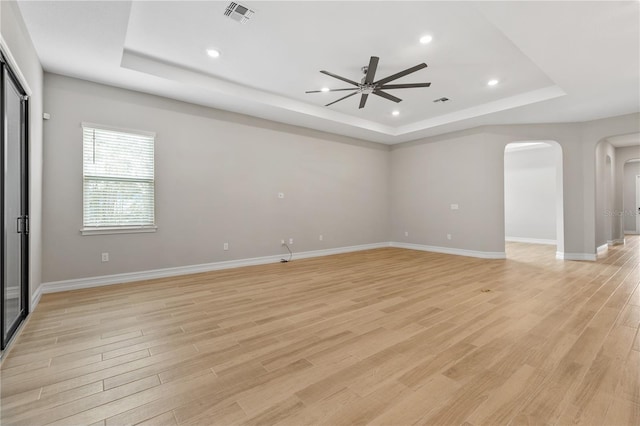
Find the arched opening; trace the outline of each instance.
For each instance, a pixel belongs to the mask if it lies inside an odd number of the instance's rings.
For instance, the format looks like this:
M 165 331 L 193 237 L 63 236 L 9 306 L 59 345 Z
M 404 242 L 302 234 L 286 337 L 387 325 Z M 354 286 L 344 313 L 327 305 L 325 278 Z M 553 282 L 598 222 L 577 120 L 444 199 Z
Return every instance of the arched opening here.
M 604 236 L 605 244 L 604 248 L 613 243 L 613 221 L 612 219 L 615 213 L 613 203 L 613 169 L 611 156 L 607 155 L 605 157 L 605 163 L 603 189 L 604 215 L 602 223 L 603 227 L 602 234 Z
M 640 234 L 640 158 L 635 158 L 626 161 L 623 166 L 622 181 L 622 200 L 623 204 L 622 215 L 622 222 L 623 230 L 625 235 L 635 235 Z
M 595 156 L 594 160 L 595 174 L 595 245 L 597 255 L 604 255 L 611 246 L 625 243 L 624 233 L 634 233 L 638 228 L 635 224 L 637 213 L 637 207 L 635 198 L 636 188 L 635 175 L 633 175 L 634 164 L 636 159 L 640 158 L 640 133 L 633 133 L 607 137 L 599 141 L 595 148 Z
M 562 150 L 560 144 L 554 141 L 519 141 L 510 143 L 505 146 L 504 157 L 505 250 L 507 257 L 522 244 L 542 244 L 555 246 L 555 257 L 564 258 L 564 219 Z M 547 255 L 554 256 L 553 251 L 549 250 Z

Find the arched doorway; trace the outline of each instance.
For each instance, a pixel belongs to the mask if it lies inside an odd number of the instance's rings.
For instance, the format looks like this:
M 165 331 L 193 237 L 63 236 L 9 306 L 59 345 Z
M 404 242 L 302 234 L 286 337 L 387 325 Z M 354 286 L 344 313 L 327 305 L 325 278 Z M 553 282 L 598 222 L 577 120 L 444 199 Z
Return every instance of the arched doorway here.
M 624 235 L 628 231 L 632 231 L 636 229 L 635 223 L 637 212 L 635 197 L 636 178 L 628 176 L 630 170 L 634 168 L 635 159 L 640 158 L 640 133 L 634 133 L 607 137 L 599 141 L 595 148 L 594 167 L 595 171 L 595 244 L 597 255 L 604 255 L 610 246 L 625 243 Z M 635 224 L 629 230 L 630 222 Z M 631 178 L 631 183 L 626 181 Z M 629 190 L 633 195 L 628 195 Z
M 635 235 L 640 234 L 640 158 L 635 158 L 626 161 L 623 165 L 622 178 L 622 200 L 623 204 L 622 215 L 622 221 L 623 231 L 625 235 Z

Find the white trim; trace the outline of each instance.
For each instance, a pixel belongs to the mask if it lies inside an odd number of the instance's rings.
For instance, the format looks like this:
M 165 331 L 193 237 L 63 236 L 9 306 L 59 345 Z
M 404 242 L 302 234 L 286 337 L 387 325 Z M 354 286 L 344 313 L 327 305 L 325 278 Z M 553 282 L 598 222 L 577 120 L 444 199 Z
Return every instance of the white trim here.
M 154 226 L 144 226 L 110 227 L 97 227 L 81 228 L 80 231 L 82 235 L 95 235 L 118 234 L 145 233 L 153 233 L 157 231 L 157 226 L 153 225 Z
M 556 252 L 556 259 L 561 260 L 585 261 L 596 261 L 598 257 L 594 254 L 586 253 L 570 253 Z
M 27 80 L 21 70 L 11 52 L 8 45 L 0 33 L 0 49 L 4 55 L 12 70 L 19 80 L 23 88 L 27 94 L 27 96 L 31 96 L 33 92 L 27 82 Z
M 597 256 L 600 256 L 605 254 L 606 253 L 607 253 L 609 245 L 606 243 L 599 246 L 597 247 L 596 252 Z
M 636 235 L 640 234 L 640 232 L 635 230 L 624 230 L 624 234 L 635 235 Z
M 134 129 L 124 128 L 88 122 L 80 122 L 82 128 L 100 129 L 98 130 L 112 131 L 122 133 L 128 133 L 151 137 L 156 138 L 156 133 L 154 132 Z
M 391 242 L 389 246 L 393 247 L 440 253 L 445 254 L 456 255 L 488 259 L 506 259 L 506 252 L 492 252 L 478 251 L 454 248 L 407 243 L 397 242 Z
M 116 284 L 145 280 L 213 271 L 218 270 L 280 262 L 284 254 L 267 256 L 254 258 L 217 262 L 212 263 L 160 269 L 102 276 L 43 283 L 40 287 L 42 294 L 95 287 Z M 386 247 L 390 247 L 389 242 L 378 243 L 303 252 L 293 254 L 293 259 L 300 259 L 324 256 Z
M 42 283 L 32 295 L 31 310 L 32 313 L 39 301 L 42 294 L 81 289 L 153 279 L 213 271 L 218 270 L 280 262 L 285 254 L 277 254 L 268 256 L 178 267 L 84 278 Z M 391 247 L 487 259 L 506 259 L 506 252 L 489 252 L 397 242 L 383 242 L 353 246 L 294 253 L 293 260 L 332 255 L 387 247 Z M 597 255 L 586 253 L 568 253 L 556 252 L 556 260 L 595 261 Z
M 557 245 L 557 241 L 556 240 L 546 239 L 541 239 L 521 237 L 515 237 L 505 236 L 505 241 L 511 242 L 515 242 L 535 244 L 556 245 Z
M 617 238 L 619 239 L 608 240 L 607 243 L 608 246 L 623 245 L 625 244 L 625 239 L 623 238 Z
M 34 312 L 35 309 L 38 304 L 43 293 L 43 285 L 40 285 L 33 293 L 31 297 L 31 304 L 30 308 L 29 315 Z

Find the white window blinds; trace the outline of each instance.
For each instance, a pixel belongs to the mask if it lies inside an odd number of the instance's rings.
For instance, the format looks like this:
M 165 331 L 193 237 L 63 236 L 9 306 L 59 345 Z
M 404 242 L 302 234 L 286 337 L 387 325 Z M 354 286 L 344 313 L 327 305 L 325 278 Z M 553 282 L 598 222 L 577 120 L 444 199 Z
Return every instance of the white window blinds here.
M 83 123 L 83 228 L 143 227 L 155 225 L 154 202 L 154 134 L 130 133 Z

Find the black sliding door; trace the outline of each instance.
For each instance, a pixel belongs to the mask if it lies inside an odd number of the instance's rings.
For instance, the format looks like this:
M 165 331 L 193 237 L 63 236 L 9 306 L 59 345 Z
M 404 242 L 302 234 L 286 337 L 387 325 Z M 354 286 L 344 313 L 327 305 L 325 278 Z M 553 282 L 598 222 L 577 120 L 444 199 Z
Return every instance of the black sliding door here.
M 28 233 L 29 229 L 28 216 L 28 138 L 27 130 L 28 99 L 16 76 L 0 55 L 0 136 L 1 140 L 0 165 L 2 180 L 0 187 L 0 209 L 2 213 L 2 230 L 0 247 L 2 272 L 0 308 L 1 348 L 4 349 L 28 313 Z

